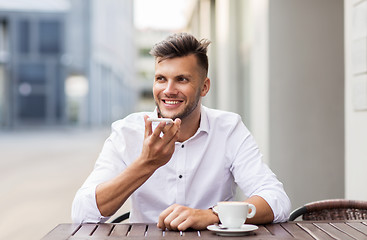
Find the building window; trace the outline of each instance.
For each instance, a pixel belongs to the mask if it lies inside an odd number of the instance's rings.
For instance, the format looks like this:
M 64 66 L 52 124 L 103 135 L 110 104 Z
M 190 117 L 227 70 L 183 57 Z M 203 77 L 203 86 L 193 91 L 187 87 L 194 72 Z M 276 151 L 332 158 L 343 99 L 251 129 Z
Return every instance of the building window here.
M 30 22 L 26 20 L 20 20 L 18 23 L 18 39 L 17 37 L 18 43 L 18 51 L 23 54 L 28 53 L 30 50 Z
M 36 63 L 30 63 L 26 64 L 22 64 L 19 66 L 18 73 L 18 80 L 21 84 L 21 82 L 40 83 L 46 83 L 46 70 L 44 64 Z
M 39 49 L 40 53 L 47 54 L 56 54 L 60 53 L 61 49 L 61 26 L 60 22 L 56 21 L 49 21 L 41 20 L 39 24 Z

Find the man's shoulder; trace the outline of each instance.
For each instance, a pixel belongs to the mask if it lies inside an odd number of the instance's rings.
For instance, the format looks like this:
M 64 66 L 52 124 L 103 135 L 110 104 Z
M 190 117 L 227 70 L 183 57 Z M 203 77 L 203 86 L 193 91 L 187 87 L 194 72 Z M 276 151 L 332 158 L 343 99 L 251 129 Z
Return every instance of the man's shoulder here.
M 219 141 L 224 141 L 232 144 L 232 146 L 238 146 L 250 133 L 242 120 L 241 116 L 238 114 L 233 112 L 215 109 L 205 108 L 204 110 L 206 114 L 207 122 L 209 133 L 213 133 L 221 138 Z
M 203 123 L 203 127 L 208 126 L 208 131 L 213 131 L 218 133 L 220 132 L 224 134 L 229 134 L 233 132 L 234 131 L 242 132 L 243 133 L 247 133 L 248 131 L 240 115 L 236 113 L 228 111 L 221 110 L 204 107 L 204 113 L 206 117 L 206 123 Z
M 224 116 L 239 116 L 239 114 L 229 111 L 222 110 L 218 109 L 211 108 L 204 106 L 202 106 L 207 114 L 209 115 Z
M 233 124 L 237 124 L 240 120 L 242 123 L 241 116 L 238 114 L 233 112 L 222 110 L 209 108 L 207 107 L 203 107 L 206 115 L 209 122 L 219 124 L 228 124 L 232 125 Z

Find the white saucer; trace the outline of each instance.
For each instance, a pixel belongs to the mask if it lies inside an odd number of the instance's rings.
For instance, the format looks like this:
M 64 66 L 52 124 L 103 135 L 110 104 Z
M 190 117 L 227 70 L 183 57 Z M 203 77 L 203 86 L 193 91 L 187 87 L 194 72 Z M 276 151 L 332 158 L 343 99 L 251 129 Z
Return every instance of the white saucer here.
M 242 228 L 231 228 L 223 229 L 219 227 L 216 225 L 211 225 L 207 226 L 207 230 L 215 232 L 217 235 L 224 236 L 239 236 L 246 235 L 250 232 L 258 229 L 258 226 L 249 224 L 244 224 L 240 227 Z

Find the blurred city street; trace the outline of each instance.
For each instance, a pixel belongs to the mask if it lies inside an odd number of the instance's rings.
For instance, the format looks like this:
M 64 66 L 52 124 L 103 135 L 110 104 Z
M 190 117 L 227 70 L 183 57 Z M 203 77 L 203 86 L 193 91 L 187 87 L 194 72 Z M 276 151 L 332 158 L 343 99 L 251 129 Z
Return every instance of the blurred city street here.
M 41 238 L 58 224 L 71 222 L 71 204 L 76 191 L 84 181 L 92 169 L 104 142 L 109 134 L 109 128 L 90 129 L 86 128 L 59 127 L 50 129 L 28 129 L 12 131 L 0 131 L 0 174 L 1 178 L 0 187 L 1 191 L 0 206 L 1 217 L 0 224 L 0 239 L 24 240 L 37 239 Z M 125 212 L 124 207 L 118 212 Z

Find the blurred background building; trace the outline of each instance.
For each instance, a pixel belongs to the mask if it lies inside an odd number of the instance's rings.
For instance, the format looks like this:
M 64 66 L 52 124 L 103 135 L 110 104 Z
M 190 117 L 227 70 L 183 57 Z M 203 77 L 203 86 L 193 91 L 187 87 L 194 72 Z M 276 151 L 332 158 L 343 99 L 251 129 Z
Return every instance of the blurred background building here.
M 137 95 L 135 75 L 135 58 L 136 54 L 134 40 L 133 1 L 98 1 L 76 0 L 59 0 L 55 1 L 41 0 L 36 3 L 24 1 L 2 1 L 0 10 L 1 30 L 1 77 L 0 86 L 3 93 L 0 102 L 1 109 L 0 120 L 2 128 L 12 128 L 21 126 L 40 125 L 70 124 L 74 123 L 95 125 L 102 124 L 109 124 L 113 121 L 122 117 L 134 110 L 134 104 L 137 100 Z
M 65 27 L 66 15 L 68 8 L 68 3 L 60 1 L 50 6 L 39 1 L 39 4 L 31 6 L 27 4 L 18 4 L 9 0 L 0 10 L 0 20 L 1 24 L 0 31 L 1 48 L 0 83 L 1 94 L 0 103 L 0 122 L 2 127 L 10 127 L 38 122 L 53 124 L 61 121 L 64 116 L 64 104 L 63 83 L 65 76 L 65 68 L 60 61 L 65 50 Z
M 294 208 L 311 201 L 330 198 L 346 198 L 367 200 L 367 192 L 363 191 L 366 180 L 367 156 L 366 140 L 367 136 L 367 0 L 181 0 L 123 0 L 39 0 L 35 1 L 17 0 L 10 1 L 0 0 L 0 128 L 17 130 L 37 126 L 106 126 L 134 111 L 151 111 L 154 107 L 151 88 L 154 72 L 154 60 L 149 54 L 149 48 L 172 32 L 187 31 L 200 38 L 209 38 L 212 42 L 209 49 L 211 88 L 203 103 L 207 106 L 239 113 L 255 137 L 264 155 L 264 159 L 282 182 L 291 199 Z M 152 25 L 159 20 L 161 25 Z

